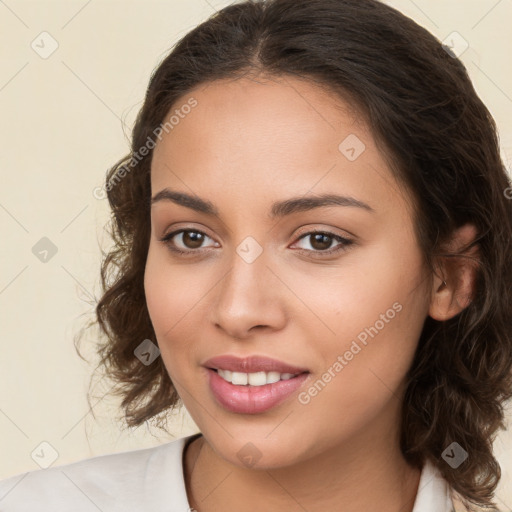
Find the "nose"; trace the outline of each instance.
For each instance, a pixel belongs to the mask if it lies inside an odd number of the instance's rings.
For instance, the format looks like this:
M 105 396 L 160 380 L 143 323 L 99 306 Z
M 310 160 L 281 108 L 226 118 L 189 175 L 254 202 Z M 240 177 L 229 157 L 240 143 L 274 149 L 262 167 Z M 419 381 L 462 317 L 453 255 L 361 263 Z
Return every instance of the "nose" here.
M 254 262 L 248 263 L 235 252 L 232 261 L 232 266 L 216 288 L 217 294 L 210 309 L 211 319 L 217 329 L 221 329 L 231 337 L 239 340 L 248 338 L 256 332 L 266 330 L 270 332 L 282 329 L 286 322 L 286 288 L 276 275 L 275 271 L 268 266 L 268 262 L 263 253 Z

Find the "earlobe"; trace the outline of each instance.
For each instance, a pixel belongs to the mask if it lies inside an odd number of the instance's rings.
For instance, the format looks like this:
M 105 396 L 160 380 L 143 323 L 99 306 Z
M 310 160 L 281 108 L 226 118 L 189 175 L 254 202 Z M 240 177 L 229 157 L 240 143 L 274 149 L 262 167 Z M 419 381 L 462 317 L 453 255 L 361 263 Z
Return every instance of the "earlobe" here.
M 477 228 L 471 224 L 467 224 L 454 231 L 451 239 L 446 247 L 445 255 L 441 256 L 438 266 L 440 275 L 435 275 L 433 280 L 431 301 L 429 311 L 429 315 L 434 319 L 440 321 L 448 320 L 458 314 L 472 302 L 475 291 L 478 261 L 475 261 L 479 254 L 478 244 L 472 247 L 459 256 L 458 254 L 474 241 L 477 235 Z

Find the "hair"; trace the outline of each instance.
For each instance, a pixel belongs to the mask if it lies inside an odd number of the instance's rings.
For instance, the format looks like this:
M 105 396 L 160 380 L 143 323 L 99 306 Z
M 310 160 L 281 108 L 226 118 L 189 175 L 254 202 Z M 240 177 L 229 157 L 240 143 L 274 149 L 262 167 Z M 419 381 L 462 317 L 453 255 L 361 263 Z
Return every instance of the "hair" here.
M 498 429 L 505 429 L 504 403 L 512 397 L 512 246 L 512 201 L 506 198 L 511 183 L 501 158 L 495 121 L 476 93 L 464 65 L 429 32 L 398 11 L 375 0 L 267 0 L 248 0 L 225 7 L 185 35 L 154 70 L 132 132 L 130 153 L 115 164 L 106 174 L 106 188 L 112 213 L 110 231 L 114 244 L 101 263 L 102 295 L 94 311 L 104 339 L 97 347 L 102 370 L 116 383 L 127 425 L 135 427 L 152 418 L 159 418 L 181 402 L 161 358 L 144 366 L 133 353 L 142 340 L 156 340 L 145 299 L 144 274 L 150 236 L 150 168 L 155 136 L 167 116 L 194 88 L 215 80 L 241 78 L 249 74 L 306 79 L 352 102 L 365 119 L 399 183 L 404 183 L 414 200 L 414 231 L 428 267 L 433 274 L 440 258 L 463 258 L 472 247 L 477 247 L 475 292 L 471 303 L 449 321 L 426 318 L 406 384 L 402 410 L 400 446 L 406 460 L 419 469 L 429 459 L 460 497 L 468 511 L 470 506 L 489 506 L 502 472 L 491 448 Z M 470 222 L 478 229 L 476 241 L 455 254 L 445 246 L 456 228 Z M 442 452 L 455 441 L 468 453 L 468 458 L 455 469 L 442 459 Z

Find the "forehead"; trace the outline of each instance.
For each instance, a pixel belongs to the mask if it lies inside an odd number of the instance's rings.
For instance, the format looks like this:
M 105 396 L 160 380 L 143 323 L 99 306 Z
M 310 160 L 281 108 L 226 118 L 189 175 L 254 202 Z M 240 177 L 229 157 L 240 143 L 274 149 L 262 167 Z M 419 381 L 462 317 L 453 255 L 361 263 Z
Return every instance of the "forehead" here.
M 203 196 L 231 194 L 236 191 L 246 198 L 292 195 L 311 193 L 342 192 L 356 196 L 367 196 L 378 193 L 383 200 L 397 194 L 398 188 L 383 155 L 377 147 L 371 132 L 356 106 L 325 88 L 305 80 L 288 77 L 276 79 L 246 78 L 209 82 L 191 91 L 176 101 L 166 118 L 174 114 L 175 123 L 154 148 L 151 176 L 153 194 L 166 186 Z M 180 110 L 192 97 L 196 103 L 194 108 Z
M 219 80 L 202 85 L 176 101 L 166 118 L 177 112 L 192 96 L 198 104 L 176 124 L 155 151 L 157 158 L 162 149 L 172 150 L 178 158 L 185 152 L 180 149 L 196 147 L 198 157 L 221 158 L 225 161 L 238 156 L 253 161 L 285 158 L 291 163 L 302 160 L 307 156 L 318 158 L 318 150 L 325 152 L 327 156 L 337 156 L 339 141 L 356 130 L 363 139 L 371 138 L 361 117 L 350 103 L 308 81 L 285 77 L 277 79 L 245 78 L 233 80 Z

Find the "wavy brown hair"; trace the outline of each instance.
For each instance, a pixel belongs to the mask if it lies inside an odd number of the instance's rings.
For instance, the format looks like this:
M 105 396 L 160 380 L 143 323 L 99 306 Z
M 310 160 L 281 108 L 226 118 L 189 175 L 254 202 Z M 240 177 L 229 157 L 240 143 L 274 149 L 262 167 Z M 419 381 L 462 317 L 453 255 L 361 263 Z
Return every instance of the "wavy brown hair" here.
M 143 339 L 156 340 L 145 301 L 143 280 L 150 235 L 150 167 L 155 135 L 171 110 L 185 101 L 193 89 L 207 82 L 226 78 L 235 79 L 251 73 L 279 77 L 294 77 L 309 80 L 352 102 L 361 113 L 400 183 L 404 183 L 414 199 L 415 227 L 419 246 L 432 273 L 439 258 L 464 254 L 447 254 L 443 246 L 455 229 L 469 222 L 477 227 L 478 265 L 473 302 L 454 318 L 441 322 L 427 317 L 409 373 L 402 411 L 401 448 L 406 461 L 420 469 L 427 459 L 437 467 L 466 506 L 490 506 L 501 475 L 492 447 L 497 431 L 505 428 L 504 404 L 512 395 L 512 201 L 506 198 L 511 185 L 500 156 L 495 122 L 475 91 L 463 64 L 430 33 L 391 7 L 374 0 L 288 0 L 246 1 L 224 8 L 181 38 L 152 74 L 144 102 L 133 129 L 130 153 L 107 172 L 106 189 L 112 212 L 110 231 L 114 244 L 101 263 L 102 296 L 94 310 L 104 338 L 98 347 L 102 369 L 117 385 L 127 425 L 134 426 L 162 417 L 181 402 L 161 358 L 146 367 L 133 353 Z M 455 470 L 440 455 L 454 440 L 468 452 L 468 458 Z

